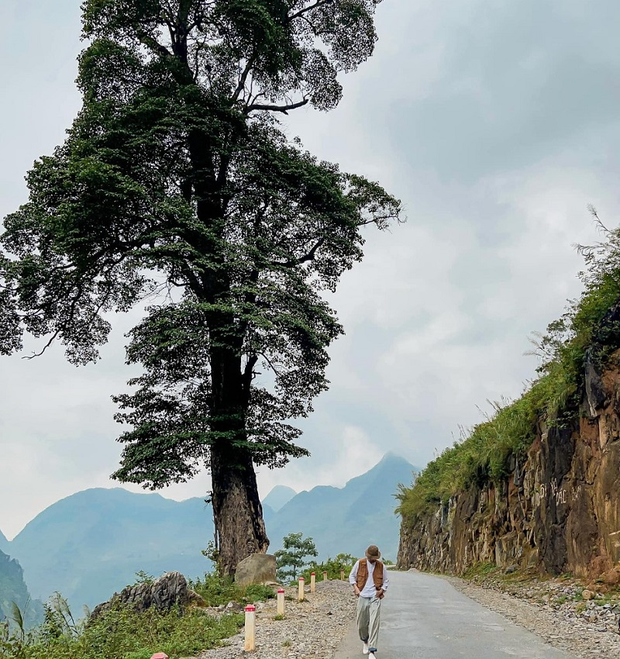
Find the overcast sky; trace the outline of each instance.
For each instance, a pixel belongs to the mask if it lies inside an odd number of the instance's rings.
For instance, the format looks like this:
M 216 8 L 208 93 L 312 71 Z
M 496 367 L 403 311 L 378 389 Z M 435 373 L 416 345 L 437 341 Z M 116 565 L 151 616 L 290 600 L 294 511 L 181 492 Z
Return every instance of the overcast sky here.
M 581 260 L 572 245 L 598 239 L 586 207 L 593 204 L 607 225 L 616 226 L 619 211 L 620 147 L 620 50 L 617 45 L 620 4 L 615 0 L 443 0 L 385 0 L 378 8 L 379 43 L 373 58 L 344 80 L 345 97 L 338 109 L 328 114 L 299 110 L 288 126 L 313 153 L 378 181 L 403 200 L 409 221 L 387 233 L 368 232 L 365 261 L 346 275 L 332 301 L 348 333 L 331 348 L 330 391 L 318 399 L 302 440 L 313 455 L 278 471 L 258 471 L 262 497 L 277 483 L 299 490 L 322 484 L 341 486 L 350 478 L 371 468 L 389 449 L 421 467 L 490 411 L 489 401 L 518 397 L 538 366 L 527 337 L 561 315 L 567 299 L 578 295 Z M 130 374 L 124 364 L 124 336 L 132 321 L 121 317 L 99 364 L 80 369 L 66 364 L 60 346 L 37 360 L 0 357 L 0 529 L 10 538 L 45 507 L 73 492 L 95 486 L 116 486 L 107 476 L 117 467 L 120 451 L 110 395 L 122 391 Z M 35 160 L 61 142 L 81 103 L 74 84 L 80 41 L 80 0 L 2 0 L 0 7 L 0 69 L 4 85 L 0 116 L 0 216 L 5 215 L 27 199 L 23 176 Z M 202 496 L 209 487 L 206 474 L 188 484 L 161 491 L 165 497 Z

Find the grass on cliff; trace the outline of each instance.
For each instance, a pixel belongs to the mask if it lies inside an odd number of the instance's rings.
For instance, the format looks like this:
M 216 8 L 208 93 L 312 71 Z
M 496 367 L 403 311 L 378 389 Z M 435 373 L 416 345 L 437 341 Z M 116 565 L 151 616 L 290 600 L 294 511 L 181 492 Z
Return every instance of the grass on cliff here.
M 172 659 L 197 655 L 204 650 L 216 647 L 220 641 L 236 634 L 244 623 L 244 615 L 239 613 L 227 614 L 215 617 L 198 608 L 174 609 L 168 612 L 161 612 L 154 608 L 138 614 L 131 606 L 116 606 L 89 623 L 84 620 L 76 622 L 65 600 L 57 594 L 45 605 L 45 622 L 29 632 L 20 621 L 21 611 L 16 609 L 13 623 L 0 623 L 0 659 L 123 659 L 148 659 L 157 652 L 165 652 Z M 242 604 L 264 600 L 275 595 L 272 589 L 258 584 L 239 589 L 231 579 L 208 573 L 205 578 L 192 583 L 193 588 L 203 596 L 209 606 L 218 606 L 233 601 Z
M 606 236 L 606 241 L 593 246 L 580 249 L 586 264 L 586 270 L 579 275 L 585 287 L 579 299 L 570 301 L 563 316 L 549 325 L 546 334 L 538 336 L 535 353 L 541 360 L 537 379 L 519 399 L 508 404 L 493 403 L 493 414 L 473 428 L 465 439 L 448 448 L 419 474 L 411 487 L 400 485 L 396 497 L 399 503 L 396 511 L 411 528 L 420 517 L 473 485 L 481 486 L 502 481 L 526 455 L 534 440 L 539 426 L 570 425 L 576 421 L 584 384 L 586 357 L 598 368 L 603 368 L 620 345 L 620 230 L 608 231 L 601 225 L 595 210 L 590 210 Z

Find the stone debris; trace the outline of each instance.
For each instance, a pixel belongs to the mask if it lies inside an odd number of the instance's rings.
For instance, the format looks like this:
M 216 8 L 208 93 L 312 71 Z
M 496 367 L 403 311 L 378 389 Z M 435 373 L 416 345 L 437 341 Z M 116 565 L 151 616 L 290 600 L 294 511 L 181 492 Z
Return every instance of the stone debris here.
M 445 577 L 459 590 L 476 601 L 536 634 L 551 645 L 567 652 L 577 659 L 620 659 L 620 635 L 617 630 L 620 606 L 612 603 L 596 604 L 596 598 L 587 601 L 580 598 L 582 588 L 577 584 L 548 580 L 509 587 L 488 583 L 483 586 L 454 577 Z M 356 602 L 347 583 L 340 581 L 317 582 L 315 594 L 311 594 L 309 586 L 305 588 L 306 598 L 302 603 L 297 601 L 298 585 L 286 588 L 285 617 L 281 620 L 276 619 L 276 599 L 256 604 L 256 652 L 244 652 L 244 637 L 243 632 L 227 640 L 225 646 L 204 652 L 195 659 L 297 659 L 332 658 L 354 621 Z
M 596 603 L 596 592 L 590 591 L 592 598 L 587 600 L 584 596 L 585 591 L 578 583 L 568 583 L 563 580 L 547 580 L 522 584 L 502 585 L 490 583 L 483 586 L 455 577 L 446 577 L 455 587 L 469 597 L 534 633 L 553 646 L 569 653 L 577 659 L 594 659 L 602 657 L 609 659 L 620 659 L 620 637 L 618 625 L 620 606 L 614 603 Z
M 197 659 L 308 659 L 319 657 L 328 659 L 334 655 L 355 618 L 356 602 L 348 582 L 342 581 L 321 581 L 316 583 L 315 593 L 311 595 L 309 586 L 305 588 L 305 600 L 298 602 L 298 584 L 285 588 L 285 613 L 283 619 L 277 619 L 276 599 L 256 603 L 256 631 L 255 636 L 256 648 L 255 652 L 244 652 L 244 631 L 228 640 L 224 646 L 201 653 Z

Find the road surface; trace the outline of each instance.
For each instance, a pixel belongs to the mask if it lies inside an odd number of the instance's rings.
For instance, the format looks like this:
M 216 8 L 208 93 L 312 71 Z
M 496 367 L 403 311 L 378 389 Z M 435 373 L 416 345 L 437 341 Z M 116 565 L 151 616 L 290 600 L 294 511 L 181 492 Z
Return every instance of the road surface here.
M 459 592 L 446 580 L 419 572 L 400 572 L 390 571 L 390 586 L 382 605 L 381 622 L 377 659 L 499 659 L 506 657 L 525 659 L 574 659 L 574 657 L 552 647 L 535 635 L 498 614 L 491 611 Z M 337 659 L 363 659 L 362 648 L 354 624 L 335 656 Z

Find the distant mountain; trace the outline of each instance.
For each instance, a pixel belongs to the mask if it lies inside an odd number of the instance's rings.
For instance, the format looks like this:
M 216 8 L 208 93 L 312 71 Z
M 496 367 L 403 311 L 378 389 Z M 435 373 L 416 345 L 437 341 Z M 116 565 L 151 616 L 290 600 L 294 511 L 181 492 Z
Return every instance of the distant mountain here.
M 43 621 L 43 606 L 40 601 L 32 600 L 23 578 L 23 570 L 18 562 L 0 550 L 0 621 L 12 618 L 12 603 L 18 604 L 28 628 Z
M 9 542 L 2 532 L 1 530 L 0 533 L 0 550 L 6 550 L 8 546 Z
M 296 491 L 289 487 L 281 485 L 276 485 L 265 498 L 262 503 L 269 506 L 274 512 L 278 511 L 296 495 Z
M 110 489 L 97 488 L 80 492 L 57 502 L 35 517 L 10 544 L 12 554 L 18 557 L 33 596 L 45 599 L 57 590 L 75 607 L 92 606 L 109 598 L 113 592 L 135 581 L 135 572 L 142 571 L 157 576 L 167 571 L 177 570 L 192 578 L 204 575 L 213 566 L 200 552 L 214 536 L 211 508 L 200 497 L 179 502 L 166 499 L 157 494 L 134 494 L 120 488 Z
M 342 552 L 360 556 L 369 544 L 378 544 L 384 557 L 395 561 L 398 547 L 400 521 L 394 513 L 397 503 L 394 497 L 398 483 L 411 484 L 415 467 L 401 457 L 388 452 L 376 466 L 364 474 L 348 481 L 343 488 L 320 486 L 297 494 L 271 519 L 266 519 L 267 531 L 271 541 L 270 553 L 282 547 L 282 538 L 292 532 L 301 532 L 306 536 L 312 537 L 319 553 L 319 561 Z
M 56 590 L 68 599 L 75 614 L 79 615 L 82 604 L 92 607 L 134 581 L 139 570 L 157 577 L 166 571 L 177 570 L 193 579 L 212 569 L 212 564 L 200 552 L 214 536 L 211 507 L 199 497 L 180 502 L 163 498 L 158 494 L 135 494 L 120 488 L 110 489 L 97 488 L 80 492 L 57 502 L 39 514 L 8 544 L 10 554 L 19 558 L 31 596 L 45 600 Z M 263 501 L 263 511 L 272 553 L 281 547 L 283 537 L 292 531 L 313 537 L 321 559 L 343 552 L 361 556 L 368 543 L 378 544 L 386 558 L 395 559 L 398 545 L 399 521 L 393 512 L 396 504 L 394 497 L 399 482 L 411 484 L 413 466 L 398 456 L 387 454 L 372 470 L 347 482 L 344 488 L 321 486 L 296 494 L 290 488 L 276 487 Z M 291 492 L 295 495 L 280 506 Z

